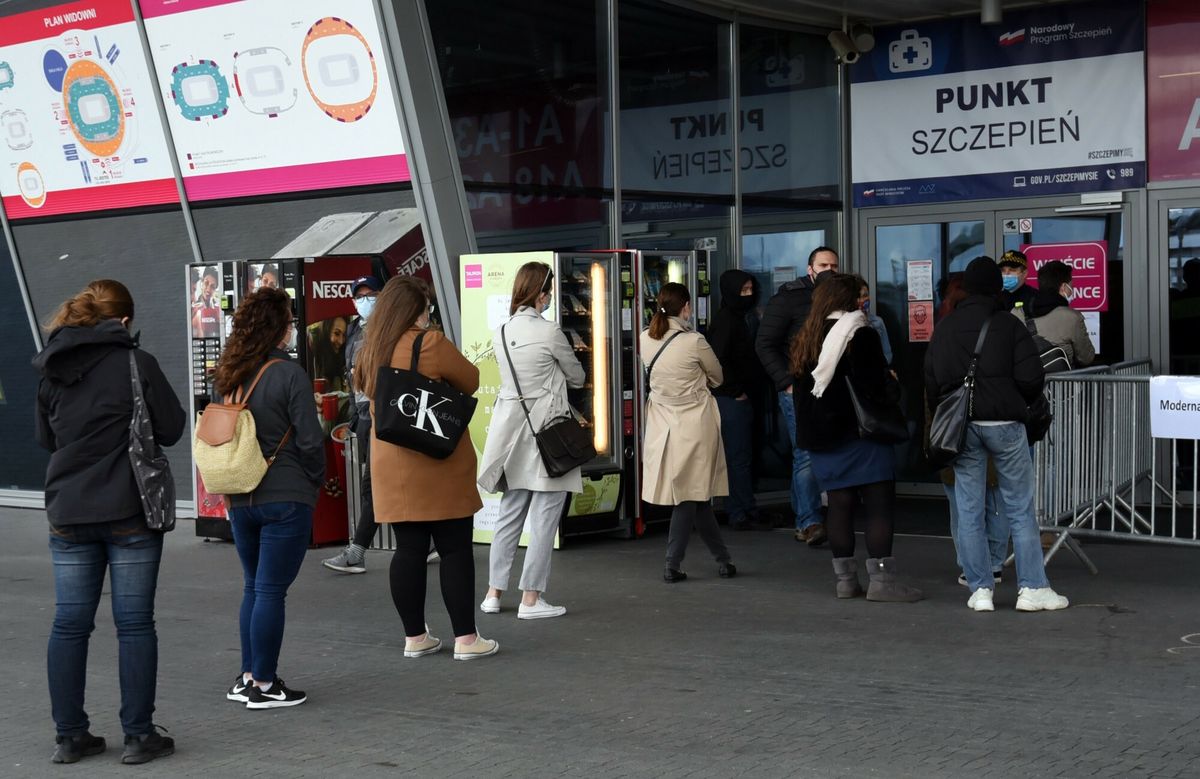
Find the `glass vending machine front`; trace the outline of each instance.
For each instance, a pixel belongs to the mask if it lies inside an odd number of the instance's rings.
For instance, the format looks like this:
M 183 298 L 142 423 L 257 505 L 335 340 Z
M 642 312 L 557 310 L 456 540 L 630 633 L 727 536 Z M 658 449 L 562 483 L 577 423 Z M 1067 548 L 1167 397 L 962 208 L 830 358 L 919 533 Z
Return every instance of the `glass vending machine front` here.
M 614 257 L 610 255 L 559 254 L 556 299 L 561 327 L 582 365 L 586 376 L 583 388 L 568 389 L 568 398 L 574 412 L 592 432 L 597 457 L 586 469 L 618 464 L 614 432 L 617 405 L 614 342 L 616 307 L 614 303 Z
M 690 252 L 641 252 L 642 299 L 642 314 L 641 329 L 647 328 L 657 307 L 657 294 L 665 283 L 678 283 L 688 287 L 689 292 L 693 292 L 692 266 L 692 256 Z

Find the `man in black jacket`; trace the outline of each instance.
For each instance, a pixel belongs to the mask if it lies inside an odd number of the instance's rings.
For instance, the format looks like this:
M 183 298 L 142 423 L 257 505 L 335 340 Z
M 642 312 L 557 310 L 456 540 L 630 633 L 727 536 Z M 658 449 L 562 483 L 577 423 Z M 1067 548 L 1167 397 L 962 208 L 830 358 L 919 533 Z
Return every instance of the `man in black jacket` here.
M 837 272 L 840 258 L 832 248 L 821 246 L 809 253 L 807 275 L 783 285 L 767 303 L 756 339 L 755 348 L 759 359 L 778 393 L 779 408 L 793 448 L 791 502 L 795 517 L 795 539 L 817 547 L 827 539 L 820 513 L 820 490 L 811 469 L 808 453 L 796 447 L 796 422 L 791 388 L 795 378 L 791 371 L 789 353 L 792 339 L 801 328 L 811 308 L 813 291 L 817 276 L 826 271 Z
M 972 402 L 964 449 L 953 464 L 958 515 L 958 545 L 965 576 L 972 593 L 967 605 L 975 611 L 993 611 L 993 574 L 989 559 L 984 512 L 987 462 L 989 454 L 995 464 L 1004 511 L 1011 525 L 1019 589 L 1016 609 L 1023 611 L 1057 610 L 1068 607 L 1068 600 L 1053 591 L 1046 577 L 1034 508 L 1034 469 L 1024 426 L 1029 406 L 1043 391 L 1044 372 L 1032 337 L 1019 319 L 1004 312 L 1001 269 L 988 256 L 973 259 L 963 277 L 968 296 L 936 326 L 925 360 L 925 387 L 931 399 L 942 399 L 964 383 L 984 324 L 989 326 L 978 356 Z
M 754 353 L 754 341 L 747 317 L 755 316 L 753 309 L 757 296 L 757 283 L 752 275 L 741 270 L 731 268 L 720 276 L 721 306 L 708 325 L 706 336 L 722 367 L 724 383 L 712 390 L 720 410 L 722 435 L 730 489 L 725 505 L 730 527 L 735 530 L 772 530 L 773 526 L 758 519 L 754 493 L 752 468 L 755 409 L 755 399 L 762 390 L 765 375 Z
M 1026 255 L 1018 250 L 1007 250 L 1001 257 L 999 264 L 1002 274 L 1002 280 L 1003 288 L 1002 297 L 1006 310 L 1013 311 L 1019 309 L 1018 314 L 1023 317 L 1027 316 L 1037 291 L 1026 284 L 1028 273 L 1028 263 Z

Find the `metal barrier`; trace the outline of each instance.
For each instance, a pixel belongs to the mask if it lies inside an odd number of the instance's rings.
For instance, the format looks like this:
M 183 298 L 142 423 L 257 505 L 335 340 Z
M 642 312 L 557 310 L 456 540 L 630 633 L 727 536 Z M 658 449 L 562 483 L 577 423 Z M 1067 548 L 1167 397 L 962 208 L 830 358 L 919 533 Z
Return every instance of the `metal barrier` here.
M 352 539 L 361 514 L 361 505 L 360 501 L 363 466 L 361 462 L 361 454 L 357 436 L 351 433 L 343 441 L 346 451 L 346 473 L 348 513 L 348 538 Z M 395 551 L 395 540 L 390 524 L 383 524 L 378 529 L 371 544 L 368 548 L 374 550 Z
M 1147 359 L 1047 376 L 1046 390 L 1055 418 L 1047 437 L 1035 447 L 1036 515 L 1042 530 L 1059 534 L 1045 555 L 1047 561 L 1065 545 L 1094 573 L 1098 571 L 1073 537 L 1080 536 L 1200 546 L 1200 525 L 1197 500 L 1196 441 L 1151 438 L 1149 387 L 1152 367 Z

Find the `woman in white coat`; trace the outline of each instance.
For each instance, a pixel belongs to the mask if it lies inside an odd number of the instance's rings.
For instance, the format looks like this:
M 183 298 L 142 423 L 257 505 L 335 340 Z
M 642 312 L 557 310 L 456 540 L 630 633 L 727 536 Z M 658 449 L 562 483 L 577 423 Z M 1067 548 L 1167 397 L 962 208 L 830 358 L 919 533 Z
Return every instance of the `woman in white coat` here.
M 652 504 L 673 506 L 663 580 L 671 584 L 688 578 L 680 568 L 694 524 L 718 564 L 718 575 L 726 579 L 737 574 L 723 541 L 711 505 L 712 497 L 728 495 L 728 479 L 721 435 L 719 409 L 709 389 L 723 383 L 721 364 L 705 338 L 691 328 L 690 294 L 682 284 L 668 283 L 660 289 L 650 327 L 640 335 L 640 348 L 648 373 L 649 393 L 646 403 L 646 427 L 643 445 L 643 500 Z
M 479 486 L 487 492 L 504 492 L 490 552 L 489 589 L 480 607 L 484 613 L 499 613 L 501 593 L 508 588 L 509 573 L 527 514 L 531 535 L 519 584 L 523 592 L 518 619 L 538 619 L 562 616 L 567 609 L 546 602 L 542 596 L 548 585 L 554 539 L 569 493 L 583 490 L 579 467 L 558 478 L 548 476 L 531 430 L 540 430 L 547 421 L 570 414 L 566 388 L 584 386 L 585 373 L 560 326 L 540 316 L 551 302 L 552 269 L 544 263 L 530 262 L 520 268 L 514 283 L 509 320 L 494 332 L 493 348 L 500 368 L 501 386 L 494 408 L 480 467 Z M 518 395 L 523 395 L 529 414 L 528 422 Z

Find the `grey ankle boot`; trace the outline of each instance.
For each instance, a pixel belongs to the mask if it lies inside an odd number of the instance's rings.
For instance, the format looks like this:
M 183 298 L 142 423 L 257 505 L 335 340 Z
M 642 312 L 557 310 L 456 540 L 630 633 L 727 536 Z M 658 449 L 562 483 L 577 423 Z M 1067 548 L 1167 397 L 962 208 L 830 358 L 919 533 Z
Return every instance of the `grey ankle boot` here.
M 867 559 L 867 567 L 870 580 L 866 596 L 867 601 L 884 602 L 913 602 L 922 600 L 924 596 L 921 590 L 904 583 L 898 578 L 896 562 L 894 557 Z
M 840 599 L 854 598 L 862 595 L 863 591 L 859 582 L 857 560 L 853 557 L 833 558 L 832 562 L 836 578 L 836 597 Z

